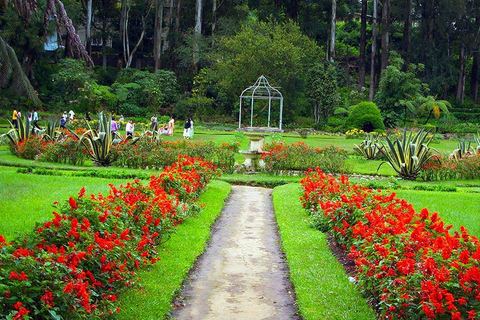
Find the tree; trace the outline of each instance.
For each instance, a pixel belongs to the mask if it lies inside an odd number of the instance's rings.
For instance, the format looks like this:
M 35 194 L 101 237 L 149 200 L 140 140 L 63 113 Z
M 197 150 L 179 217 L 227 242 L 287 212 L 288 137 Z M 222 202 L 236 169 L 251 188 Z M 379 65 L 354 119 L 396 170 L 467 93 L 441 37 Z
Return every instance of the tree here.
M 386 69 L 382 71 L 382 74 L 375 100 L 381 111 L 383 116 L 386 127 L 394 127 L 406 112 L 409 105 L 405 102 L 412 101 L 418 101 L 423 97 L 424 93 L 428 92 L 428 85 L 422 82 L 416 76 L 416 72 L 423 70 L 423 64 L 415 65 L 411 64 L 407 71 L 402 71 L 402 67 L 404 63 L 397 52 L 391 51 L 391 56 L 389 61 L 389 65 Z
M 298 25 L 292 22 L 279 23 L 251 22 L 243 27 L 235 36 L 225 37 L 220 40 L 218 48 L 213 57 L 214 64 L 207 71 L 206 81 L 210 81 L 215 89 L 211 94 L 217 98 L 216 103 L 223 108 L 222 112 L 229 114 L 237 110 L 234 106 L 238 105 L 238 97 L 245 88 L 252 85 L 262 73 L 268 78 L 271 85 L 281 87 L 281 91 L 286 93 L 284 103 L 292 107 L 284 109 L 285 119 L 288 119 L 288 114 L 302 113 L 309 105 L 305 103 L 303 87 L 305 83 L 307 69 L 315 62 L 319 60 L 322 53 L 314 41 L 310 39 L 302 33 Z
M 365 87 L 366 65 L 366 36 L 367 14 L 367 0 L 362 0 L 361 21 L 360 47 L 359 62 L 359 67 L 358 71 L 359 75 L 359 92 Z
M 334 107 L 338 100 L 338 87 L 336 73 L 336 69 L 332 63 L 325 62 L 321 63 L 316 63 L 308 72 L 306 91 L 306 94 L 309 100 L 313 105 L 314 119 L 317 124 L 321 119 L 323 123 L 328 123 L 328 117 L 333 113 Z
M 389 36 L 390 13 L 390 0 L 382 0 L 382 9 L 381 32 L 382 30 L 381 39 L 381 70 L 384 70 L 388 64 L 390 35 Z
M 41 103 L 30 82 L 24 73 L 18 61 L 14 51 L 4 40 L 1 36 L 0 39 L 0 62 L 2 60 L 0 76 L 0 91 L 5 90 L 10 90 L 16 95 L 23 96 L 32 101 L 34 105 L 39 106 Z
M 370 83 L 369 97 L 369 101 L 373 101 L 374 96 L 375 82 L 375 58 L 376 54 L 377 36 L 378 36 L 377 31 L 377 0 L 373 0 L 373 10 L 372 31 L 372 37 L 371 58 Z

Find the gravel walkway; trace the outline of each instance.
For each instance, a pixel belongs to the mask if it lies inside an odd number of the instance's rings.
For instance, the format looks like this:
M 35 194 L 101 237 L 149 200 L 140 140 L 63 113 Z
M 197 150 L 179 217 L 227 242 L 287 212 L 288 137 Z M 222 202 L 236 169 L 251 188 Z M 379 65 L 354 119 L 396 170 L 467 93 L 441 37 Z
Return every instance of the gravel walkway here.
M 204 254 L 200 257 L 197 266 L 190 276 L 180 297 L 176 303 L 179 307 L 172 314 L 177 320 L 218 319 L 238 320 L 283 319 L 300 319 L 297 315 L 288 274 L 288 270 L 279 243 L 279 238 L 273 212 L 270 189 L 241 186 L 234 186 L 229 199 L 219 219 L 214 226 L 211 240 Z

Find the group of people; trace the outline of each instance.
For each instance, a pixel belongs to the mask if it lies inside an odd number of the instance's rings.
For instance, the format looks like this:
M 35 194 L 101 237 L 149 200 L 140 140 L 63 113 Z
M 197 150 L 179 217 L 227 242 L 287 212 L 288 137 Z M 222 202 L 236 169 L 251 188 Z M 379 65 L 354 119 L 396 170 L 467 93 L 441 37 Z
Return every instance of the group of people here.
M 158 119 L 155 113 L 151 118 L 151 129 L 161 134 L 166 135 L 173 136 L 175 125 L 175 118 L 172 116 L 168 122 L 162 128 L 158 129 Z M 75 112 L 71 109 L 69 112 L 65 111 L 63 113 L 60 120 L 60 128 L 66 128 L 67 122 L 72 121 L 76 118 Z M 191 139 L 194 133 L 193 126 L 193 121 L 190 117 L 185 121 L 183 135 L 184 139 Z M 124 121 L 123 114 L 119 119 L 119 124 L 114 117 L 111 119 L 110 128 L 112 135 L 120 129 L 120 123 Z M 35 109 L 28 114 L 28 121 L 33 122 L 33 126 L 39 129 L 38 122 L 39 119 L 37 110 Z M 129 120 L 125 127 L 127 137 L 133 137 L 134 133 L 134 125 L 132 120 Z M 22 117 L 21 112 L 14 109 L 12 116 L 12 124 L 18 129 L 18 119 Z M 90 122 L 91 119 L 87 110 L 85 113 L 85 119 Z
M 70 110 L 67 115 L 67 111 L 64 111 L 64 112 L 61 117 L 60 122 L 60 127 L 64 129 L 67 122 L 70 121 L 72 121 L 77 118 L 76 117 L 75 112 L 72 110 Z
M 36 109 L 34 109 L 29 112 L 27 117 L 29 122 L 32 123 L 33 121 L 33 127 L 39 129 L 41 128 L 38 125 L 38 119 L 39 121 L 38 113 Z M 22 115 L 21 111 L 19 110 L 14 109 L 13 111 L 12 118 L 12 125 L 16 128 L 18 129 L 18 119 L 21 119 Z

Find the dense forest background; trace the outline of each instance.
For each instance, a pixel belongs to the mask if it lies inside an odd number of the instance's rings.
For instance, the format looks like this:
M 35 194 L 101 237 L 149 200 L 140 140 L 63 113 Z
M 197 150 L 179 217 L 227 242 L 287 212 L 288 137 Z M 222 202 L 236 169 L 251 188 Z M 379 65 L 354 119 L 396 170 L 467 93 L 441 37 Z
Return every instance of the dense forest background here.
M 106 110 L 128 116 L 146 116 L 154 112 L 164 115 L 193 116 L 203 121 L 236 121 L 238 114 L 238 98 L 243 89 L 253 84 L 260 75 L 265 75 L 272 85 L 282 91 L 285 100 L 284 123 L 293 126 L 302 125 L 342 130 L 352 106 L 364 101 L 372 101 L 378 106 L 387 127 L 408 123 L 428 124 L 429 120 L 452 124 L 480 122 L 480 109 L 478 105 L 478 52 L 480 36 L 480 1 L 469 0 L 245 0 L 0 0 L 0 108 L 4 110 L 40 108 L 51 111 L 72 109 L 77 112 Z M 256 124 L 261 125 L 265 117 L 265 107 L 261 106 L 255 116 Z

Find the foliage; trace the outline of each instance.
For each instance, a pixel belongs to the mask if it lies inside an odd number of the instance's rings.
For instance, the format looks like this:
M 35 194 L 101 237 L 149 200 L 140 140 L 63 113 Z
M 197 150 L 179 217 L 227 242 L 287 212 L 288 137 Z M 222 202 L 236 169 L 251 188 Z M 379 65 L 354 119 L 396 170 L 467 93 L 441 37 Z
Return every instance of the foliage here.
M 125 288 L 135 284 L 137 270 L 155 263 L 159 259 L 155 248 L 167 239 L 173 227 L 192 215 L 198 214 L 199 208 L 194 201 L 215 174 L 215 169 L 210 163 L 190 158 L 180 158 L 177 163 L 156 176 L 152 176 L 147 186 L 136 180 L 118 188 L 112 185 L 109 194 L 86 197 L 84 187 L 80 191 L 78 197 L 71 197 L 61 205 L 57 203 L 53 220 L 36 225 L 35 231 L 8 244 L 0 235 L 0 314 L 19 319 L 26 315 L 38 318 L 102 318 L 116 314 L 120 310 L 114 305 L 119 293 Z M 170 175 L 176 177 L 175 185 L 171 185 Z
M 480 242 L 463 227 L 452 235 L 450 230 L 452 226 L 446 226 L 437 213 L 430 213 L 426 208 L 416 213 L 412 205 L 401 199 L 396 198 L 395 193 L 383 193 L 352 184 L 343 176 L 337 179 L 318 170 L 312 171 L 301 181 L 304 192 L 301 201 L 310 214 L 320 222 L 321 229 L 331 232 L 336 241 L 348 252 L 348 256 L 354 260 L 356 268 L 356 284 L 375 306 L 382 319 L 402 318 L 417 319 L 421 318 L 434 319 L 446 316 L 457 319 L 475 318 L 479 307 L 478 296 L 480 290 L 477 283 L 480 268 L 479 255 Z
M 331 63 L 325 61 L 322 63 L 316 63 L 308 70 L 306 82 L 306 91 L 305 93 L 309 100 L 314 106 L 314 117 L 316 124 L 320 121 L 327 124 L 329 116 L 333 114 L 334 107 L 339 99 L 337 91 L 338 91 L 338 86 L 335 66 Z
M 433 138 L 433 136 L 428 137 L 429 133 L 422 130 L 415 132 L 413 130 L 408 133 L 405 129 L 401 139 L 396 138 L 392 141 L 387 135 L 385 139 L 386 143 L 382 143 L 383 148 L 382 153 L 387 159 L 387 161 L 382 162 L 379 167 L 385 163 L 389 164 L 391 168 L 395 170 L 400 177 L 410 180 L 415 180 L 419 172 L 423 169 L 425 165 L 433 156 L 433 149 L 428 146 Z
M 313 41 L 303 34 L 298 26 L 291 22 L 281 23 L 249 22 L 235 36 L 221 38 L 212 67 L 208 69 L 205 80 L 214 85 L 216 102 L 220 104 L 227 115 L 237 112 L 235 107 L 238 103 L 237 98 L 244 89 L 254 84 L 258 77 L 263 74 L 268 78 L 272 86 L 281 87 L 283 92 L 290 92 L 285 97 L 285 105 L 289 105 L 298 110 L 284 110 L 293 114 L 300 112 L 305 105 L 300 99 L 304 93 L 302 89 L 305 82 L 306 72 L 313 62 L 319 59 L 320 51 L 318 46 Z M 285 119 L 289 118 L 284 113 Z
M 122 70 L 118 75 L 116 81 L 112 86 L 113 90 L 118 97 L 120 105 L 127 104 L 134 105 L 142 109 L 145 109 L 151 112 L 157 112 L 170 106 L 176 100 L 178 92 L 178 88 L 176 76 L 173 72 L 164 70 L 158 70 L 156 74 L 146 71 L 142 71 L 131 68 L 127 68 Z
M 324 148 L 313 148 L 300 141 L 294 144 L 287 144 L 283 142 L 274 142 L 264 145 L 262 159 L 265 164 L 265 170 L 270 173 L 279 174 L 279 173 L 294 170 L 304 171 L 310 167 L 315 166 L 321 167 L 323 170 L 334 173 L 342 173 L 346 171 L 345 162 L 348 152 L 337 147 L 333 146 L 328 146 Z
M 51 99 L 60 103 L 59 107 L 71 105 L 69 107 L 77 112 L 84 110 L 77 107 L 81 99 L 82 101 L 92 99 L 93 91 L 93 86 L 95 82 L 93 79 L 93 73 L 91 69 L 87 67 L 85 63 L 81 60 L 71 59 L 62 59 L 59 63 L 57 72 L 52 75 L 52 81 L 55 85 L 53 90 L 47 98 L 47 99 Z
M 407 112 L 415 112 L 415 110 L 407 110 L 409 106 L 413 109 L 412 105 L 406 102 L 412 101 L 415 102 L 422 98 L 424 93 L 428 91 L 428 86 L 416 77 L 416 73 L 424 69 L 422 64 L 415 65 L 411 64 L 406 72 L 401 70 L 405 62 L 394 52 L 390 52 L 391 56 L 389 60 L 390 64 L 382 73 L 379 85 L 378 91 L 375 97 L 375 102 L 379 107 L 387 127 L 395 127 L 402 116 L 406 118 Z
M 428 96 L 420 100 L 421 104 L 418 108 L 418 115 L 423 116 L 426 114 L 428 114 L 425 124 L 426 124 L 433 114 L 435 119 L 440 118 L 441 114 L 448 114 L 451 107 L 451 105 L 448 101 L 444 100 L 437 100 L 436 97 Z
M 368 160 L 372 160 L 376 158 L 382 153 L 383 146 L 380 145 L 377 137 L 373 134 L 367 134 L 366 139 L 362 141 L 363 142 L 359 145 L 355 145 L 354 150 L 357 151 Z
M 360 129 L 366 132 L 381 132 L 385 131 L 385 127 L 379 110 L 375 103 L 365 101 L 351 107 L 350 110 L 351 110 L 346 121 L 346 125 L 351 129 Z

